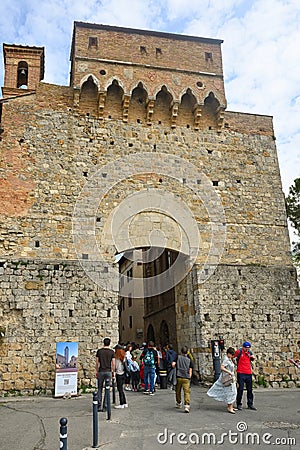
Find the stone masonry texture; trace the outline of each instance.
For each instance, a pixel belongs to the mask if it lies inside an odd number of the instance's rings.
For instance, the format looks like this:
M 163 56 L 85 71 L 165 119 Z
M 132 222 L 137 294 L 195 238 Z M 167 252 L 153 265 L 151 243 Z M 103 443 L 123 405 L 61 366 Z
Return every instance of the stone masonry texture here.
M 146 192 L 159 192 L 165 209 L 170 205 L 184 204 L 193 218 L 202 238 L 192 268 L 175 288 L 175 317 L 166 317 L 166 323 L 176 328 L 178 346 L 188 345 L 195 357 L 197 371 L 204 381 L 212 376 L 211 340 L 223 336 L 226 346 L 239 347 L 244 340 L 250 340 L 257 359 L 254 366 L 255 380 L 274 386 L 291 386 L 299 382 L 299 373 L 287 364 L 287 358 L 297 355 L 300 301 L 295 271 L 291 259 L 284 198 L 282 191 L 273 126 L 271 117 L 226 110 L 221 50 L 222 41 L 209 39 L 75 22 L 72 42 L 70 86 L 60 86 L 40 81 L 43 70 L 43 47 L 6 47 L 5 82 L 1 103 L 0 242 L 0 392 L 53 392 L 55 378 L 55 342 L 74 341 L 79 343 L 78 387 L 95 384 L 95 355 L 104 337 L 110 336 L 114 345 L 118 342 L 118 287 L 115 254 L 126 249 L 126 223 L 120 223 L 116 240 L 109 234 L 118 208 L 123 205 L 127 213 L 135 205 L 139 210 L 135 215 L 130 232 L 132 247 L 138 248 L 150 246 L 149 235 L 165 237 L 169 249 L 181 251 L 181 233 L 176 214 L 183 220 L 186 209 L 175 208 L 174 218 L 157 208 L 142 212 Z M 27 90 L 16 89 L 18 58 L 27 60 L 30 85 Z

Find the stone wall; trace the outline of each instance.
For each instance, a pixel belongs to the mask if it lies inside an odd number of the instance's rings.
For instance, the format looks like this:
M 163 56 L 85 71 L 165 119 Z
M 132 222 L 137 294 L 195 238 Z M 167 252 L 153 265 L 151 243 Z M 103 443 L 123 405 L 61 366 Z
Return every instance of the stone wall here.
M 102 346 L 104 337 L 110 337 L 115 345 L 118 341 L 118 295 L 104 290 L 91 282 L 77 261 L 13 259 L 2 262 L 0 267 L 1 279 L 1 307 L 0 322 L 5 330 L 5 336 L 0 341 L 0 393 L 15 391 L 34 393 L 42 391 L 50 393 L 54 390 L 56 342 L 74 341 L 79 343 L 78 361 L 79 365 L 78 378 L 79 387 L 95 385 L 95 357 L 97 349 Z
M 156 98 L 158 116 L 151 116 L 148 103 L 141 101 L 142 109 L 137 109 L 138 99 L 129 99 L 141 79 L 152 101 L 163 80 L 173 93 L 173 100 L 180 102 L 181 95 L 197 81 L 197 74 L 183 64 L 181 77 L 164 55 L 166 67 L 146 82 L 147 66 L 137 58 L 137 66 L 129 73 L 125 66 L 106 60 L 110 73 L 100 74 L 99 55 L 93 58 L 86 47 L 85 65 L 80 66 L 73 53 L 71 87 L 39 83 L 36 92 L 5 99 L 2 106 L 1 135 L 0 221 L 1 293 L 0 328 L 5 334 L 0 341 L 0 391 L 53 389 L 55 343 L 64 340 L 79 341 L 79 385 L 94 383 L 94 355 L 104 336 L 110 335 L 115 344 L 118 338 L 118 269 L 114 263 L 115 254 L 125 249 L 147 247 L 153 236 L 158 247 L 163 235 L 171 250 L 182 251 L 179 237 L 192 230 L 192 236 L 199 234 L 199 245 L 192 268 L 187 268 L 186 277 L 175 288 L 175 316 L 169 322 L 176 325 L 178 345 L 188 344 L 195 353 L 199 372 L 203 378 L 210 376 L 212 367 L 209 341 L 222 333 L 227 344 L 239 346 L 245 337 L 253 342 L 253 348 L 258 357 L 255 371 L 272 384 L 296 378 L 295 370 L 285 363 L 295 349 L 300 318 L 295 273 L 292 266 L 285 208 L 271 117 L 215 110 L 203 106 L 195 120 L 195 105 L 186 105 L 173 114 L 174 122 L 160 119 L 168 116 L 168 103 Z M 215 60 L 220 83 L 215 86 L 223 110 L 226 104 L 221 71 L 221 54 Z M 121 102 L 113 87 L 105 102 L 102 97 L 112 84 L 116 76 L 125 96 Z M 209 74 L 205 82 L 208 91 L 194 97 L 200 104 L 216 82 L 215 74 Z M 91 26 L 88 33 L 83 26 L 76 43 L 88 42 L 98 28 Z M 150 58 L 161 58 L 152 53 L 162 42 L 146 34 Z M 117 229 L 120 240 L 111 235 L 111 226 L 118 212 L 125 217 Z M 140 47 L 143 36 L 142 31 L 127 39 L 131 47 Z M 200 45 L 205 54 L 206 45 L 219 47 L 221 43 L 195 39 L 193 45 Z M 149 192 L 160 192 L 161 207 L 152 204 Z M 130 233 L 126 236 L 131 208 L 136 212 Z M 177 46 L 179 41 L 164 35 L 165 44 Z M 85 83 L 93 70 L 96 89 Z M 126 107 L 132 100 L 132 114 L 124 114 Z M 80 95 L 85 92 L 84 108 L 80 108 Z M 180 46 L 190 46 L 190 39 L 182 39 Z M 188 220 L 187 230 L 183 230 L 180 221 Z M 148 120 L 141 120 L 140 114 L 148 114 Z
M 169 191 L 186 203 L 194 215 L 198 224 L 208 225 L 210 221 L 206 208 L 207 191 L 210 187 L 219 199 L 226 217 L 226 249 L 221 260 L 226 263 L 285 265 L 291 262 L 286 216 L 275 145 L 272 137 L 254 133 L 244 134 L 225 129 L 220 135 L 212 131 L 199 132 L 181 127 L 171 130 L 158 125 L 149 129 L 139 124 L 125 124 L 120 121 L 103 121 L 46 108 L 36 99 L 27 97 L 24 102 L 14 101 L 3 106 L 3 117 L 2 158 L 4 169 L 0 187 L 1 191 L 0 210 L 3 218 L 2 223 L 2 255 L 10 254 L 33 258 L 47 258 L 52 257 L 74 259 L 75 255 L 71 230 L 74 207 L 82 190 L 101 175 L 101 168 L 118 159 L 133 159 L 135 154 L 151 153 L 158 165 L 162 154 L 167 162 L 164 172 L 177 169 L 178 179 L 169 178 L 167 173 L 128 176 L 129 180 L 121 180 L 123 167 L 113 173 L 120 178 L 120 186 L 112 186 L 109 194 L 109 202 L 99 201 L 99 218 L 107 219 L 111 211 L 112 201 L 116 207 L 123 199 L 137 191 L 151 188 Z M 193 196 L 190 185 L 196 181 L 188 178 L 183 179 L 172 155 L 191 163 L 199 176 L 199 184 L 202 176 L 207 183 L 197 187 L 203 199 Z M 135 164 L 136 174 L 139 170 L 140 162 L 137 157 Z M 104 221 L 96 223 L 101 232 Z M 58 101 L 61 95 L 58 88 Z
M 296 294 L 297 283 L 295 270 L 293 266 L 282 268 L 259 265 L 237 266 L 227 266 L 219 265 L 213 276 L 203 284 L 195 267 L 194 278 L 198 277 L 198 284 L 194 281 L 194 303 L 195 307 L 194 320 L 196 330 L 195 351 L 198 357 L 200 372 L 204 378 L 211 373 L 210 341 L 222 335 L 225 340 L 225 347 L 233 346 L 235 348 L 241 347 L 243 341 L 248 340 L 252 343 L 252 350 L 256 357 L 254 365 L 255 381 L 263 380 L 274 386 L 287 386 L 299 381 L 299 373 L 287 361 L 293 353 L 297 354 L 298 327 L 300 308 L 300 298 Z M 192 315 L 192 308 L 188 316 Z

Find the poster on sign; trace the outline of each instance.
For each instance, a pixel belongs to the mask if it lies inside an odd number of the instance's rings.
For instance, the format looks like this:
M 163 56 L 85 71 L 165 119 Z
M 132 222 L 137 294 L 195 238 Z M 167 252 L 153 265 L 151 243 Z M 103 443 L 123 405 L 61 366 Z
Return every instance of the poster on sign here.
M 74 396 L 77 395 L 77 387 L 78 365 L 78 342 L 58 342 L 56 345 L 56 367 L 55 390 L 55 397 L 62 397 L 68 395 Z

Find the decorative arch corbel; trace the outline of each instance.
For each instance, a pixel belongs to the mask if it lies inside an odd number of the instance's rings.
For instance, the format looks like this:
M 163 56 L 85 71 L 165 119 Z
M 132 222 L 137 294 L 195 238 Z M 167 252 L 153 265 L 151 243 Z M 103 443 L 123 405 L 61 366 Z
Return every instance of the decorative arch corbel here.
M 91 74 L 87 74 L 81 79 L 80 84 L 80 89 L 74 91 L 74 107 L 78 104 L 78 108 L 79 112 L 83 114 L 87 114 L 92 116 L 99 117 L 99 100 L 100 84 L 96 77 Z
M 194 91 L 190 88 L 185 88 L 182 92 L 180 97 L 180 101 L 179 105 L 178 112 L 177 124 L 181 126 L 185 126 L 189 129 L 193 125 L 195 128 L 195 108 L 199 102 L 197 96 Z
M 211 117 L 210 121 L 214 120 L 212 119 L 214 116 L 215 125 L 217 129 L 217 132 L 221 132 L 221 131 L 223 127 L 225 106 L 221 104 L 221 103 L 218 98 L 212 90 L 205 92 L 206 96 L 204 98 L 203 104 L 204 104 L 203 108 L 205 111 L 206 115 Z
M 163 83 L 158 91 L 157 88 L 153 97 L 154 99 L 154 110 L 153 119 L 154 123 L 166 125 L 170 125 L 172 122 L 171 116 L 172 106 L 174 103 L 174 93 L 170 91 L 166 85 Z
M 149 98 L 148 91 L 145 84 L 141 81 L 135 83 L 133 87 L 130 90 L 130 99 L 128 111 L 128 120 L 132 121 L 136 121 L 138 123 L 143 123 L 146 119 L 148 122 L 147 113 L 147 107 Z
M 196 99 L 197 104 L 198 103 L 201 103 L 201 99 L 199 97 L 199 93 L 193 88 L 189 86 L 186 87 L 180 91 L 179 96 L 179 102 L 181 102 L 183 95 L 187 94 L 188 93 L 192 94 Z
M 92 80 L 97 87 L 99 93 L 100 91 L 100 83 L 98 79 L 92 74 L 91 73 L 86 75 L 80 80 L 80 82 L 79 87 L 80 85 L 80 90 L 81 90 L 84 83 L 87 82 L 90 77 L 92 78 Z
M 205 100 L 211 96 L 213 96 L 216 101 L 221 105 L 221 102 L 215 92 L 211 89 L 207 89 L 202 92 L 202 99 L 201 99 L 204 105 Z
M 200 104 L 196 103 L 196 104 L 193 111 L 194 117 L 194 128 L 195 130 L 199 130 L 200 128 L 200 123 L 202 115 L 203 108 L 203 104 Z
M 147 97 L 149 94 L 150 90 L 148 86 L 145 82 L 141 80 L 138 80 L 131 84 L 128 94 L 131 96 L 132 96 L 132 93 L 136 88 L 141 87 L 147 92 Z
M 153 98 L 156 98 L 157 94 L 161 91 L 163 87 L 165 87 L 170 95 L 172 96 L 173 100 L 173 101 L 177 101 L 175 93 L 172 88 L 171 88 L 167 85 L 164 83 L 162 83 L 156 87 L 153 93 Z
M 114 81 L 116 81 L 120 87 L 121 87 L 125 94 L 126 90 L 124 84 L 120 78 L 116 76 L 114 76 L 109 79 L 104 86 L 104 90 L 107 91 L 108 87 L 112 85 Z
M 147 124 L 150 125 L 152 124 L 154 109 L 155 103 L 155 99 L 152 97 L 148 97 L 147 108 Z
M 112 119 L 116 119 L 123 120 L 124 113 L 123 106 L 124 88 L 123 90 L 122 82 L 120 85 L 118 78 L 115 77 L 110 80 L 110 84 L 106 84 L 105 94 L 106 92 L 106 101 L 105 105 L 104 118 Z

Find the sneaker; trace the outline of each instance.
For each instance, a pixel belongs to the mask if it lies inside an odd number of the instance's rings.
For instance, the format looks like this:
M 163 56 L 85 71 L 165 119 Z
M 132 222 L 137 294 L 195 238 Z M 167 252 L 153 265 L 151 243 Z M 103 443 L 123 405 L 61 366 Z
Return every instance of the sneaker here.
M 242 409 L 242 405 L 238 405 L 237 408 L 237 409 L 241 411 Z
M 189 413 L 190 411 L 190 406 L 189 405 L 185 405 L 184 410 L 185 413 Z
M 180 409 L 182 407 L 182 403 L 176 403 L 176 408 Z
M 116 404 L 115 409 L 124 409 L 124 405 L 123 404 L 121 405 L 117 405 Z
M 150 396 L 154 396 L 155 395 L 154 392 L 150 392 Z
M 123 404 L 124 408 L 128 408 L 128 404 Z
M 256 411 L 258 409 L 252 405 L 247 407 L 249 408 L 247 409 L 254 410 Z
M 132 390 L 131 387 L 125 387 L 126 392 L 127 391 L 131 391 Z
M 149 390 L 145 390 L 144 393 L 144 394 L 149 395 Z

